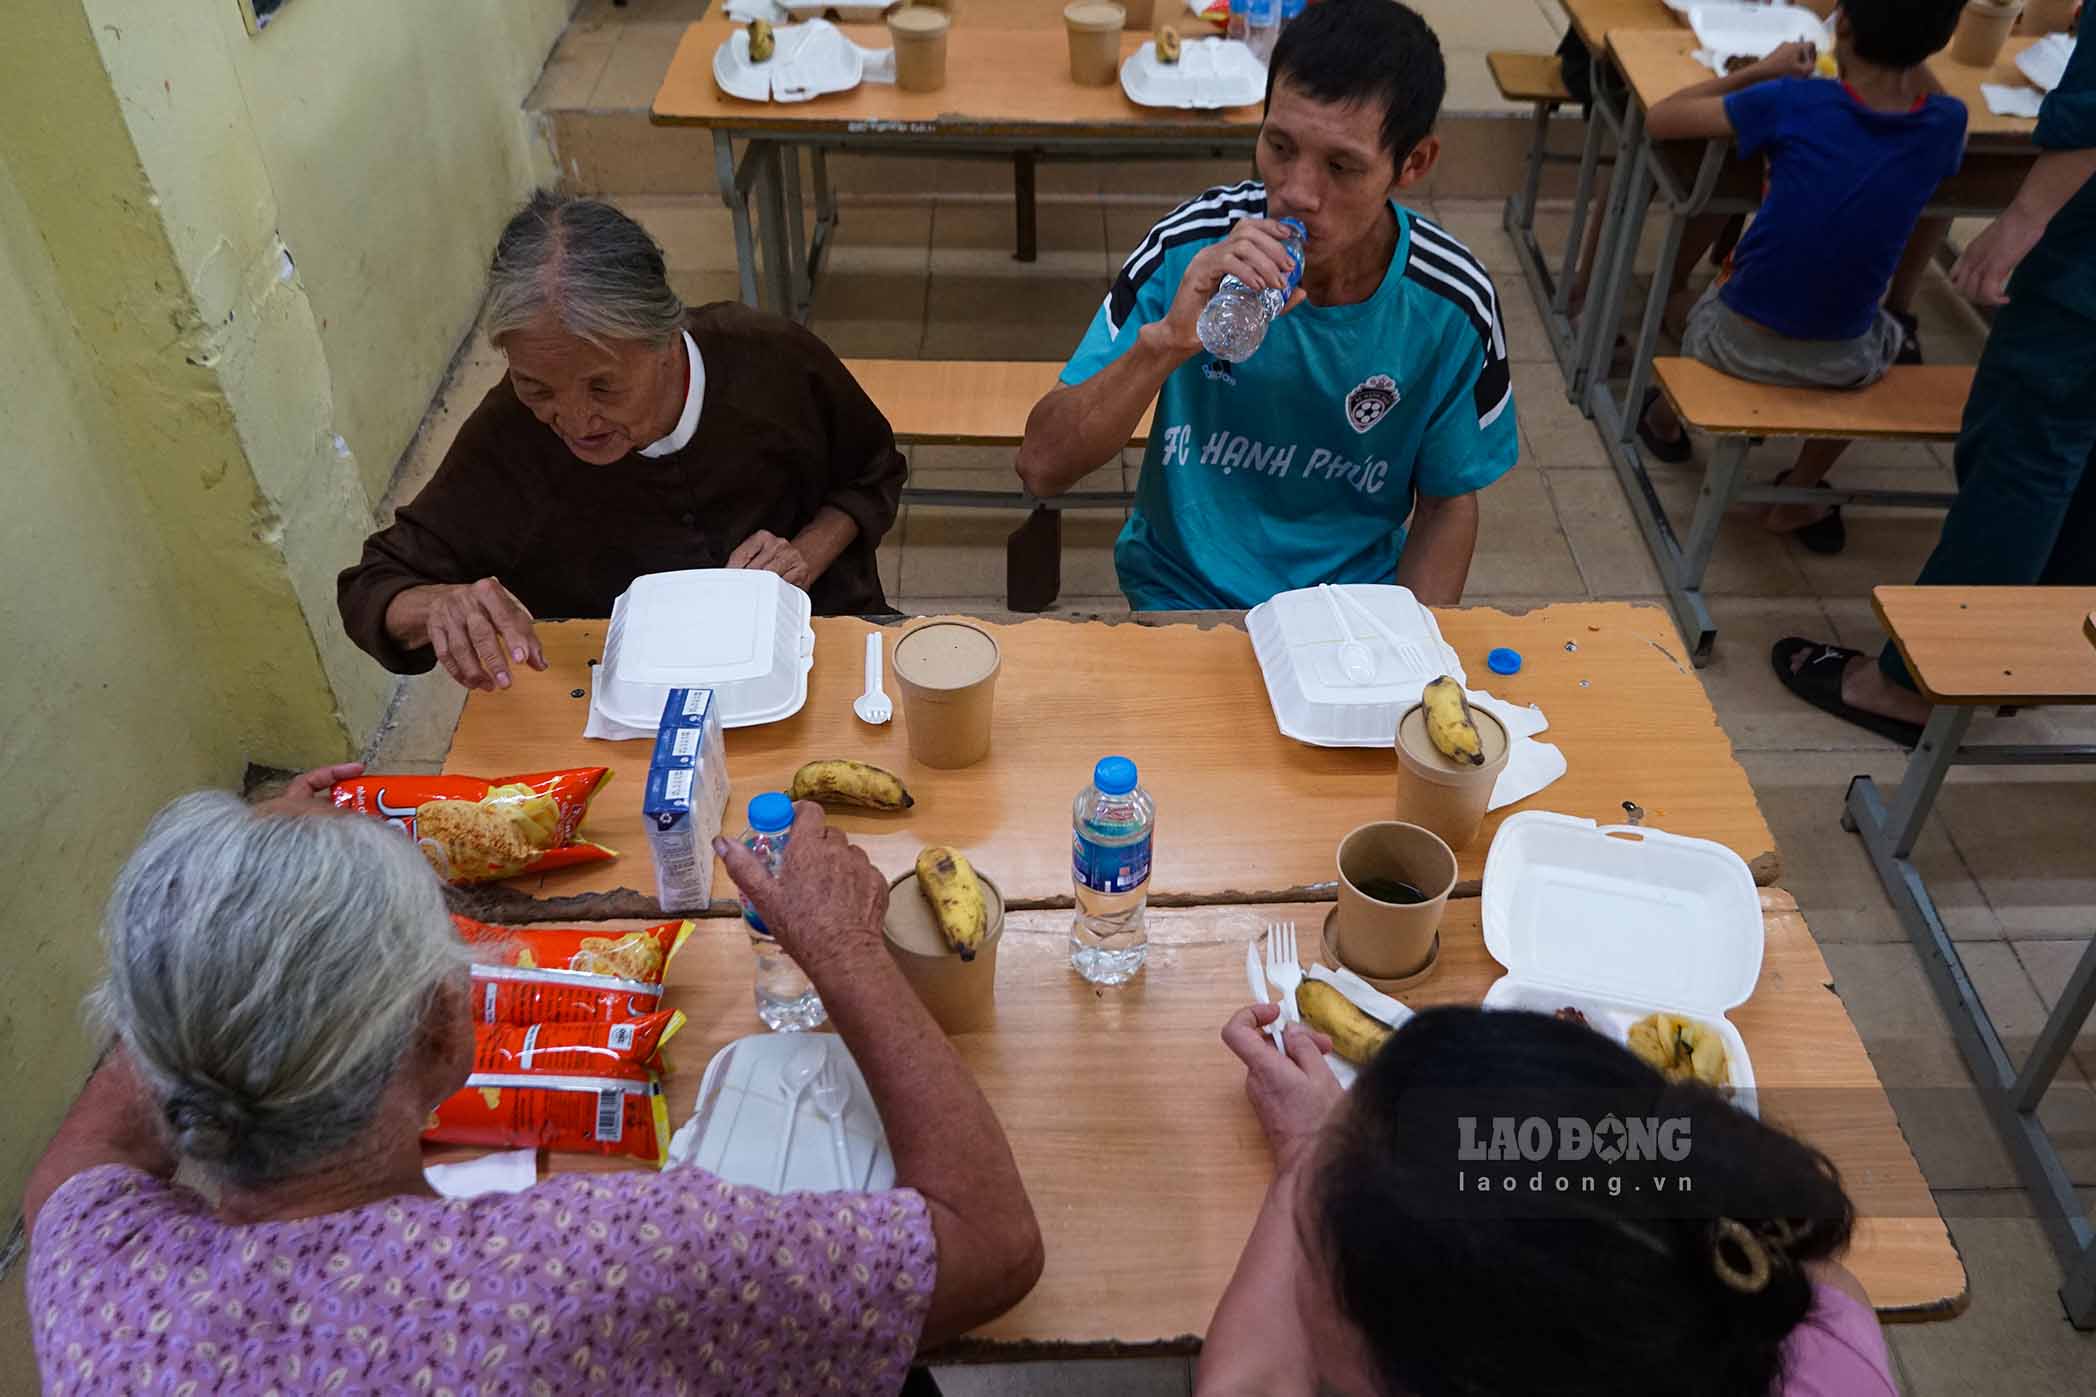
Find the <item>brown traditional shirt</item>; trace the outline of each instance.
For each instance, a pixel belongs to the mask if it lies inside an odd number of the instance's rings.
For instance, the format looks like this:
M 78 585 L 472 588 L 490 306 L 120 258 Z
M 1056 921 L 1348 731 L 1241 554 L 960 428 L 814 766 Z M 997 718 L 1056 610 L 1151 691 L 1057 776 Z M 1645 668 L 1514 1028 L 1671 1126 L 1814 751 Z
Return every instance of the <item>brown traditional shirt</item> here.
M 434 667 L 433 650 L 401 648 L 385 631 L 384 615 L 395 595 L 414 586 L 498 578 L 538 619 L 607 617 L 616 598 L 638 575 L 723 565 L 735 546 L 760 529 L 790 540 L 827 504 L 854 518 L 860 533 L 808 590 L 817 614 L 860 614 L 887 609 L 874 552 L 895 517 L 907 469 L 889 424 L 834 354 L 807 329 L 729 302 L 692 310 L 687 323 L 706 375 L 697 431 L 683 448 L 652 459 L 636 452 L 608 467 L 583 463 L 521 403 L 505 375 L 467 420 L 434 477 L 390 526 L 367 539 L 360 562 L 339 574 L 338 602 L 347 634 L 394 673 L 422 673 Z

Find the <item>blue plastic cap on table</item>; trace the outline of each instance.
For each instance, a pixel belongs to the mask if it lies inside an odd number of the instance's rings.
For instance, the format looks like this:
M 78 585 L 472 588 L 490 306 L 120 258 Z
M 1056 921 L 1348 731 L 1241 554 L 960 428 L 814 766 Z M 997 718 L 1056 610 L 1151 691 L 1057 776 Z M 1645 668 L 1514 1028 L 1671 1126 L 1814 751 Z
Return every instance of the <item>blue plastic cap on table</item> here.
M 1131 760 L 1122 756 L 1110 756 L 1100 760 L 1095 766 L 1094 785 L 1103 793 L 1111 795 L 1127 794 L 1136 787 L 1138 776 L 1137 765 Z
M 1509 648 L 1501 647 L 1490 651 L 1487 658 L 1487 663 L 1492 672 L 1502 675 L 1511 675 L 1519 672 L 1524 660 L 1519 652 Z

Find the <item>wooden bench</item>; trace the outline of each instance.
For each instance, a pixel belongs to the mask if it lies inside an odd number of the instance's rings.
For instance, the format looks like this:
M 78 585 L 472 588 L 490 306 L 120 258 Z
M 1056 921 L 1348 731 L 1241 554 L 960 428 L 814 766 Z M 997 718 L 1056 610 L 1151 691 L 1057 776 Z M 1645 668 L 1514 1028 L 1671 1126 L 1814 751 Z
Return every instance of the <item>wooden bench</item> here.
M 1974 372 L 1971 366 L 1895 366 L 1879 383 L 1856 391 L 1769 386 L 1738 379 L 1692 359 L 1673 357 L 1653 360 L 1655 383 L 1686 427 L 1716 439 L 1685 541 L 1680 539 L 1637 452 L 1610 452 L 1697 666 L 1707 663 L 1717 634 L 1701 589 L 1726 510 L 1736 503 L 1860 504 L 1945 509 L 1956 492 L 1746 485 L 1743 465 L 1750 445 L 1764 439 L 1857 439 L 1943 441 L 1956 439 Z
M 890 423 L 899 444 L 1019 446 L 1032 407 L 1058 383 L 1061 364 L 1053 362 L 854 359 L 844 363 Z M 905 487 L 906 502 L 939 507 L 1025 509 L 1029 517 L 1007 540 L 1007 605 L 1012 611 L 1045 611 L 1061 592 L 1061 512 L 1066 509 L 1126 508 L 1134 499 L 1128 490 L 1076 491 L 1048 500 L 1035 500 L 1019 488 L 1015 474 L 1011 490 L 978 490 Z M 1146 445 L 1152 412 L 1146 411 L 1129 444 Z
M 1876 587 L 1873 606 L 1921 692 L 1935 706 L 1890 804 L 1869 777 L 1857 777 L 1849 786 L 1842 823 L 1860 837 L 1938 995 L 1986 1109 L 1996 1125 L 2066 1273 L 2060 1294 L 2076 1327 L 2096 1328 L 2096 1233 L 2037 1112 L 2042 1099 L 2096 1003 L 2096 939 L 2086 947 L 2020 1069 L 2006 1049 L 1910 856 L 1951 765 L 2096 764 L 2096 745 L 1969 745 L 1964 741 L 1975 711 L 2007 705 L 2096 705 L 2096 647 L 2083 643 L 2082 630 L 2096 625 L 2096 588 L 1986 587 Z M 2038 800 L 2047 787 L 2025 787 Z

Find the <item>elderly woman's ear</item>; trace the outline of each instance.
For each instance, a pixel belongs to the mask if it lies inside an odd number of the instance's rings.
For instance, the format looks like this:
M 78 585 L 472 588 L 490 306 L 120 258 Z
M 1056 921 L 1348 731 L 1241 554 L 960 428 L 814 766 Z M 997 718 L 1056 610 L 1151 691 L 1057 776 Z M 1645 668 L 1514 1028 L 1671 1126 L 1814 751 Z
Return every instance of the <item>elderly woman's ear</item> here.
M 402 1068 L 415 1074 L 419 1100 L 429 1110 L 464 1087 L 473 1067 L 475 1041 L 470 972 L 462 968 L 457 974 L 434 988 L 418 1035 L 413 1059 Z

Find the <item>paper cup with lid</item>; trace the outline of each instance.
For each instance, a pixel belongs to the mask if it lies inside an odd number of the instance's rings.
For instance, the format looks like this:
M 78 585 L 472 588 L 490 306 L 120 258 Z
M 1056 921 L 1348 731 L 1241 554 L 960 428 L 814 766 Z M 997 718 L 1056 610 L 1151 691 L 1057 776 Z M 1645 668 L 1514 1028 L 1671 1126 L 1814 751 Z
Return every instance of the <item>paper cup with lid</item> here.
M 948 32 L 953 21 L 945 10 L 918 3 L 898 9 L 888 14 L 887 23 L 895 55 L 897 87 L 903 91 L 920 92 L 937 91 L 945 86 Z
M 986 757 L 991 745 L 996 681 L 1001 668 L 1001 653 L 994 639 L 978 627 L 963 622 L 942 620 L 920 625 L 906 633 L 893 647 L 891 666 L 902 694 L 902 706 L 910 755 L 924 766 L 946 769 L 966 767 Z
M 1948 56 L 1952 61 L 1972 67 L 1991 68 L 1997 62 L 2024 7 L 2023 0 L 1969 0 L 1961 14 L 1948 49 Z
M 890 884 L 889 905 L 883 928 L 887 950 L 936 1022 L 947 1035 L 984 1031 L 994 1026 L 996 958 L 1005 918 L 1004 900 L 994 881 L 977 870 L 988 908 L 988 928 L 972 959 L 966 961 L 947 944 L 913 871 Z
M 1117 82 L 1122 35 L 1127 13 L 1120 4 L 1102 3 L 1098 0 L 1078 0 L 1063 10 L 1067 30 L 1072 80 L 1080 86 L 1107 86 Z
M 1472 707 L 1471 714 L 1481 740 L 1485 760 L 1481 766 L 1447 757 L 1434 746 L 1427 733 L 1424 706 L 1411 707 L 1399 721 L 1395 742 L 1398 760 L 1395 819 L 1428 828 L 1454 850 L 1461 851 L 1476 840 L 1495 785 L 1508 760 L 1509 738 L 1501 722 L 1481 707 Z

